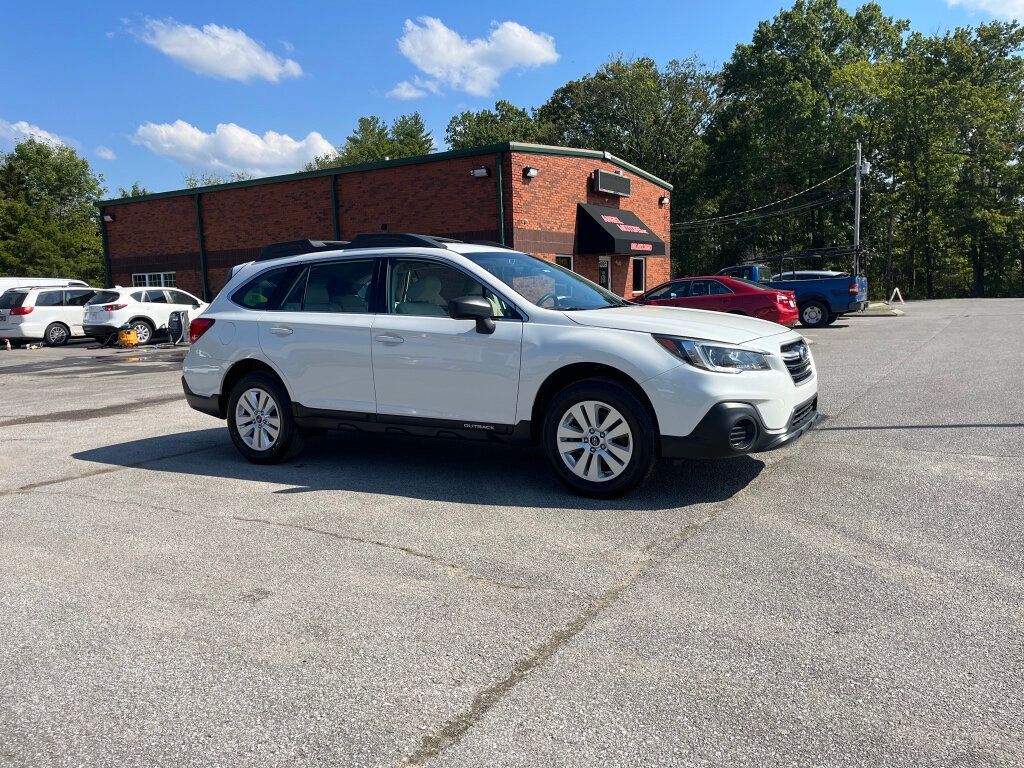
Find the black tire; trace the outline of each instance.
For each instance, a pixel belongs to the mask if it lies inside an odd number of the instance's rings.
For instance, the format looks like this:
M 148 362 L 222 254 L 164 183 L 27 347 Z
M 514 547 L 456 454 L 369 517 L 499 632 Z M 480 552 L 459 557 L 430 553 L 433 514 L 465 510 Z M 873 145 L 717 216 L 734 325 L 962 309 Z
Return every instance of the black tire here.
M 829 309 L 822 303 L 818 301 L 809 301 L 799 306 L 801 326 L 812 328 L 818 328 L 827 324 L 830 313 Z
M 555 395 L 548 404 L 543 418 L 541 439 L 545 453 L 556 474 L 566 485 L 579 494 L 597 498 L 612 498 L 620 496 L 636 487 L 646 479 L 654 468 L 658 455 L 656 442 L 658 433 L 654 419 L 641 399 L 626 387 L 614 381 L 605 379 L 587 379 L 567 386 Z M 602 404 L 616 410 L 629 429 L 628 444 L 632 450 L 625 464 L 612 468 L 615 457 L 598 442 L 593 446 L 584 447 L 581 440 L 596 437 L 600 440 L 604 432 L 589 433 L 590 428 L 573 421 L 573 430 L 578 426 L 582 428 L 579 455 L 574 457 L 564 450 L 566 443 L 559 441 L 558 432 L 564 418 L 568 418 L 570 409 L 588 401 Z M 580 470 L 584 474 L 593 464 L 597 473 L 608 472 L 607 479 L 592 480 L 582 476 L 569 466 L 569 460 L 585 462 Z M 617 422 L 605 424 L 610 434 L 615 431 Z M 596 426 L 601 426 L 602 415 L 599 411 Z M 616 447 L 622 452 L 626 443 L 620 442 Z M 610 411 L 603 411 L 605 417 L 610 416 Z M 605 438 L 610 447 L 613 442 Z
M 831 325 L 835 323 L 842 315 L 841 313 L 831 313 L 827 321 L 826 325 Z
M 144 346 L 149 344 L 153 341 L 154 333 L 154 326 L 147 320 L 139 318 L 132 320 L 129 324 L 130 328 L 136 331 L 138 336 L 138 342 L 139 346 Z
M 69 339 L 71 334 L 70 329 L 62 323 L 55 322 L 48 325 L 44 332 L 44 342 L 46 346 L 57 347 L 65 345 Z
M 289 396 L 280 381 L 269 373 L 257 371 L 243 376 L 235 385 L 230 394 L 226 414 L 230 437 L 238 451 L 248 460 L 257 464 L 273 464 L 283 461 L 300 452 L 304 445 L 304 435 L 295 423 Z M 273 417 L 272 412 L 276 410 L 278 425 L 277 435 L 268 447 L 259 448 L 260 441 L 254 437 L 253 433 L 245 430 L 247 425 L 243 423 L 241 433 L 239 425 L 239 400 L 251 390 L 258 390 L 269 396 L 273 403 L 273 411 L 268 405 L 263 410 L 263 417 Z

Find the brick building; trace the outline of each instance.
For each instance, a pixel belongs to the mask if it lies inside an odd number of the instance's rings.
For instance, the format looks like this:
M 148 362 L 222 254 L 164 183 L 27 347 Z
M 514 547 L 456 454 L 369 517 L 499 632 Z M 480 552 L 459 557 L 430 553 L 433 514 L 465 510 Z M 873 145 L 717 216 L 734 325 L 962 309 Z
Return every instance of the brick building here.
M 512 143 L 364 164 L 99 202 L 108 285 L 172 284 L 208 299 L 223 287 L 232 266 L 251 260 L 269 243 L 298 239 L 349 239 L 362 232 L 412 232 L 472 240 L 496 241 L 564 265 L 628 298 L 669 278 L 669 184 L 605 152 Z

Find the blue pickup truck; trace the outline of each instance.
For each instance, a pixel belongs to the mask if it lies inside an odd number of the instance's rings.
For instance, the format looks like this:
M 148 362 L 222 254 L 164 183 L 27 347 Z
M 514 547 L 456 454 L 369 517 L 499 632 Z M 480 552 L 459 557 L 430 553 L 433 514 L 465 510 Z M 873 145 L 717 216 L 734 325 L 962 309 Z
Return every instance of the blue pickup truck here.
M 867 279 L 862 276 L 854 276 L 849 273 L 826 270 L 803 270 L 789 269 L 775 274 L 764 264 L 751 263 L 733 266 L 719 271 L 718 274 L 745 279 L 773 288 L 793 291 L 796 297 L 801 325 L 814 328 L 832 324 L 843 314 L 865 310 L 868 304 Z

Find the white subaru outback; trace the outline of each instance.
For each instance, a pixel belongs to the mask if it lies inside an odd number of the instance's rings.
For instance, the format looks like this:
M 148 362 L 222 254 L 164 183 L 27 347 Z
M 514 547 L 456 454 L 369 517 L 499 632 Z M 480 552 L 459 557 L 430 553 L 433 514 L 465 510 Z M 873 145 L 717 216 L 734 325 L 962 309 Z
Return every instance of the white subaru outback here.
M 191 407 L 226 420 L 231 438 L 242 455 L 256 463 L 276 463 L 297 452 L 309 431 L 379 432 L 541 444 L 557 476 L 579 493 L 604 497 L 620 495 L 644 481 L 658 458 L 727 457 L 774 449 L 804 434 L 817 418 L 817 375 L 806 341 L 793 330 L 765 321 L 717 312 L 633 305 L 560 266 L 514 250 L 420 236 L 383 233 L 359 236 L 349 243 L 305 241 L 270 246 L 259 260 L 238 267 L 227 286 L 191 325 L 192 346 L 183 364 L 183 389 Z

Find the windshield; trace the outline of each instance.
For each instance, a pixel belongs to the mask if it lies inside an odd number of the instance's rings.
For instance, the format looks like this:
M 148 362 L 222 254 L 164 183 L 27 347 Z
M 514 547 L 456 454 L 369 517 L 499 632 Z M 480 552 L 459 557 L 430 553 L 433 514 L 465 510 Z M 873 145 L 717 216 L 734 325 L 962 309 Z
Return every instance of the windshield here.
M 489 251 L 462 254 L 532 303 L 543 308 L 571 311 L 627 306 L 628 302 L 577 274 L 558 265 L 523 253 L 512 251 Z
M 97 293 L 92 299 L 87 302 L 88 305 L 94 305 L 110 303 L 114 302 L 120 298 L 120 294 L 118 292 L 108 291 Z

